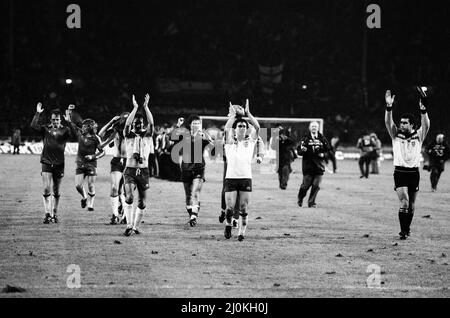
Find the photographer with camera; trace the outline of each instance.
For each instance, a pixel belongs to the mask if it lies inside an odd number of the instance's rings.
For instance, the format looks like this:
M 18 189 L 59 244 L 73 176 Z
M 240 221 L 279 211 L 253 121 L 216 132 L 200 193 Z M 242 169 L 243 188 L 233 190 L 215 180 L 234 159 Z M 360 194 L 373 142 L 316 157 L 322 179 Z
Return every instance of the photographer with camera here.
M 147 191 L 149 187 L 149 176 L 148 159 L 151 148 L 153 131 L 154 131 L 154 120 L 148 106 L 150 96 L 146 94 L 143 107 L 147 118 L 147 125 L 144 125 L 144 115 L 137 113 L 139 106 L 133 94 L 133 109 L 126 121 L 124 131 L 123 131 L 125 140 L 127 160 L 124 175 L 124 186 L 126 195 L 124 212 L 127 222 L 127 226 L 124 235 L 129 237 L 133 232 L 140 235 L 139 228 L 140 224 L 146 209 L 146 201 Z M 136 211 L 133 211 L 134 191 L 137 187 L 138 193 L 138 203 Z

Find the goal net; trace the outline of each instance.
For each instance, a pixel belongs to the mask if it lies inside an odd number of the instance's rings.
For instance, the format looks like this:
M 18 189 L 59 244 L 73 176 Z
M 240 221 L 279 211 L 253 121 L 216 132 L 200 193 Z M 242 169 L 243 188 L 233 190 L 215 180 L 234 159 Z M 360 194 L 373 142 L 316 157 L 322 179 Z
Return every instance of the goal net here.
M 264 143 L 264 162 L 270 164 L 272 168 L 272 172 L 277 167 L 276 158 L 277 158 L 276 151 L 270 147 L 271 139 L 278 136 L 279 127 L 289 132 L 291 138 L 298 142 L 300 138 L 308 133 L 309 125 L 311 122 L 315 121 L 319 123 L 319 131 L 323 134 L 324 124 L 324 120 L 321 118 L 288 118 L 266 117 L 255 117 L 259 122 L 261 129 L 259 134 Z M 200 116 L 203 129 L 205 129 L 212 138 L 216 140 L 221 140 L 223 137 L 224 126 L 229 117 L 223 116 Z M 220 153 L 218 157 L 214 157 L 214 160 L 221 160 Z M 209 158 L 209 154 L 205 152 L 205 159 Z

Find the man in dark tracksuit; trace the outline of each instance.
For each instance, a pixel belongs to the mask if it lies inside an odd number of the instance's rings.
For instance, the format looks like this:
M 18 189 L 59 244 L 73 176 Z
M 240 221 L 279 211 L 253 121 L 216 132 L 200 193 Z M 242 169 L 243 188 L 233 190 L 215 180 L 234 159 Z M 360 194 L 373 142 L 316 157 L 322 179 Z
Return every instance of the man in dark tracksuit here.
M 294 150 L 295 146 L 295 142 L 289 136 L 289 131 L 282 129 L 279 132 L 279 136 L 274 138 L 272 141 L 271 148 L 276 151 L 278 151 L 278 156 L 279 160 L 278 165 L 278 169 L 279 183 L 280 189 L 285 190 L 287 187 L 289 176 L 292 171 L 291 164 L 296 157 Z
M 444 170 L 445 165 L 445 161 L 450 158 L 450 146 L 444 140 L 444 134 L 438 134 L 435 141 L 427 146 L 425 151 L 429 158 L 429 169 L 431 172 L 430 177 L 432 192 L 435 192 L 437 189 L 437 185 L 439 181 L 441 174 Z
M 356 148 L 360 149 L 360 157 L 358 162 L 361 174 L 360 178 L 368 178 L 369 174 L 369 170 L 370 164 L 373 158 L 373 152 L 376 147 L 376 146 L 369 134 L 365 134 L 360 138 L 358 140 Z
M 318 130 L 320 125 L 316 122 L 312 122 L 309 127 L 310 133 L 301 139 L 298 150 L 299 154 L 303 156 L 302 163 L 303 177 L 303 181 L 300 187 L 298 195 L 298 204 L 301 208 L 303 200 L 311 186 L 311 190 L 308 202 L 308 207 L 316 207 L 315 199 L 320 189 L 320 185 L 325 169 L 325 154 L 331 149 L 327 140 Z

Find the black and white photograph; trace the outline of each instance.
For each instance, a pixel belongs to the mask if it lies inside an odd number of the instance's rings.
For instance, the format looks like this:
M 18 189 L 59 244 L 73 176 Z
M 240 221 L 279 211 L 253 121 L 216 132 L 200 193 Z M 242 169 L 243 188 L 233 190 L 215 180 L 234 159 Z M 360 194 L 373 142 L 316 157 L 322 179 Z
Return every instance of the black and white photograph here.
M 0 298 L 121 298 L 166 299 L 171 313 L 245 317 L 248 313 L 274 318 L 279 308 L 270 301 L 315 298 L 450 298 L 450 4 L 444 1 L 368 0 L 308 0 L 286 1 L 221 0 L 88 0 L 1 0 L 0 11 Z

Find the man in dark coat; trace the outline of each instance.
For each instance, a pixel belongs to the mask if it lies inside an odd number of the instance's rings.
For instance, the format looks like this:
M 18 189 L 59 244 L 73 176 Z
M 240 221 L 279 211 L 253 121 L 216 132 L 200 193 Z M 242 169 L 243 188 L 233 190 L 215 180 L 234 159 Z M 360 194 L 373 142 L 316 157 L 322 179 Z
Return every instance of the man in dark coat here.
M 319 124 L 316 122 L 312 122 L 309 127 L 309 133 L 301 139 L 299 147 L 299 155 L 303 156 L 302 162 L 303 180 L 298 193 L 298 204 L 301 208 L 303 200 L 311 186 L 311 190 L 308 202 L 308 207 L 316 207 L 315 200 L 320 189 L 320 185 L 325 169 L 325 154 L 330 151 L 330 146 L 327 140 L 319 131 Z

